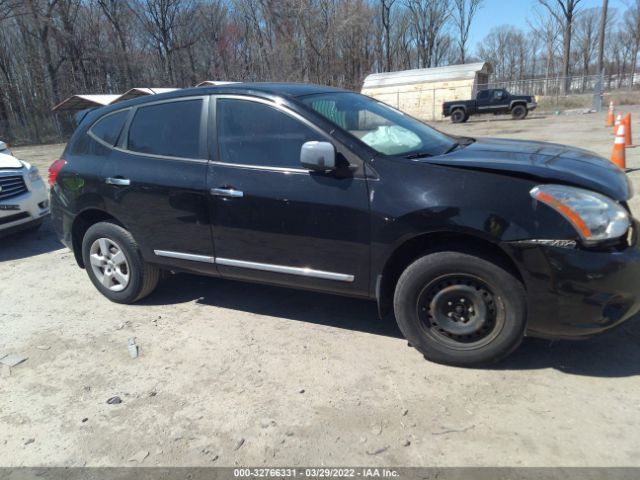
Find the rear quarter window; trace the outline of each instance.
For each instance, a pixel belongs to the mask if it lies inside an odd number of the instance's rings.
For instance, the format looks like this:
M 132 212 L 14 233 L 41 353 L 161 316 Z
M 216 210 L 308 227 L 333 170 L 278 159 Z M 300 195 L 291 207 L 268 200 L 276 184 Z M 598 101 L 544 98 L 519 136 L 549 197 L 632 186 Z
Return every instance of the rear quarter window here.
M 136 112 L 129 128 L 127 149 L 133 152 L 164 156 L 195 159 L 200 158 L 200 129 L 202 110 L 202 99 L 175 101 L 152 105 L 139 107 Z
M 106 115 L 96 121 L 90 129 L 91 134 L 105 143 L 110 146 L 114 146 L 116 144 L 128 115 L 130 110 L 126 110 L 120 111 Z

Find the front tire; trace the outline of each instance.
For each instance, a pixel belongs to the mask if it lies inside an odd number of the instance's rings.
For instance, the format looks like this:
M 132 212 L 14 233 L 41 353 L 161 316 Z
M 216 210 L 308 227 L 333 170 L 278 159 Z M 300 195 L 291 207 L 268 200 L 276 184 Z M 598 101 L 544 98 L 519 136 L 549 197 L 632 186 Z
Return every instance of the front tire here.
M 93 225 L 86 231 L 82 244 L 82 255 L 86 270 L 93 284 L 105 297 L 116 303 L 131 304 L 143 298 L 151 293 L 157 285 L 160 277 L 160 268 L 144 261 L 135 240 L 129 232 L 121 226 L 108 222 L 101 222 Z
M 515 106 L 514 106 L 511 112 L 512 116 L 513 119 L 517 120 L 521 120 L 527 117 L 528 112 L 527 108 L 523 105 L 517 105 Z
M 475 367 L 492 364 L 506 357 L 518 347 L 523 338 L 526 325 L 526 313 L 525 292 L 521 282 L 506 268 L 493 261 L 471 254 L 454 251 L 434 252 L 420 258 L 407 267 L 398 280 L 394 297 L 394 310 L 399 327 L 407 340 L 429 360 L 439 363 L 456 366 Z

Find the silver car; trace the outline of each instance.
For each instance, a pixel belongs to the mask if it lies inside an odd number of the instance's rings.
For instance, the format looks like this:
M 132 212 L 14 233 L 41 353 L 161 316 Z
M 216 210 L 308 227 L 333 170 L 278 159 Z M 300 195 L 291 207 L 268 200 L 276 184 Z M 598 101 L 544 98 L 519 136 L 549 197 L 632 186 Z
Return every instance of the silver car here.
M 48 189 L 40 176 L 37 168 L 10 155 L 0 153 L 0 237 L 21 230 L 38 228 L 49 211 Z

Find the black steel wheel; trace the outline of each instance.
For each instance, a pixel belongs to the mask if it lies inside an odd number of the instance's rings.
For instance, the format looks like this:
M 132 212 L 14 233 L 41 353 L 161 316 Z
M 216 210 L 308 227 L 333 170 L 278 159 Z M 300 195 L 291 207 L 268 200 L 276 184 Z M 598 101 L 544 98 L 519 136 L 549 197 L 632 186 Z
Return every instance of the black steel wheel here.
M 431 336 L 433 340 L 453 349 L 464 349 L 475 348 L 490 343 L 499 333 L 504 324 L 505 315 L 503 309 L 497 307 L 492 288 L 488 284 L 476 276 L 464 274 L 450 274 L 435 279 L 427 284 L 420 294 L 417 303 L 417 314 L 422 322 L 425 329 L 425 334 Z
M 445 364 L 463 366 L 480 366 L 496 362 L 510 354 L 522 341 L 526 324 L 526 308 L 524 288 L 513 272 L 500 261 L 462 252 L 448 251 L 428 254 L 409 265 L 398 281 L 394 298 L 394 309 L 399 327 L 409 342 L 430 360 Z

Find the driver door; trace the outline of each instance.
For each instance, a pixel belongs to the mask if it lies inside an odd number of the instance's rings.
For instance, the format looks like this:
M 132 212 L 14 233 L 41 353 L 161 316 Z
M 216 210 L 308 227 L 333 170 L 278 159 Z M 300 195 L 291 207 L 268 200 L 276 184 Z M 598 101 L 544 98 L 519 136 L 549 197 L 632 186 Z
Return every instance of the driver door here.
M 348 153 L 329 136 L 292 111 L 266 100 L 248 97 L 218 96 L 212 99 L 216 127 L 216 139 L 207 176 L 213 237 L 216 250 L 216 264 L 221 275 L 225 277 L 364 296 L 368 296 L 370 235 L 367 186 L 361 166 L 348 176 L 305 170 L 300 163 L 300 149 L 306 141 L 328 141 L 333 143 L 339 156 Z

